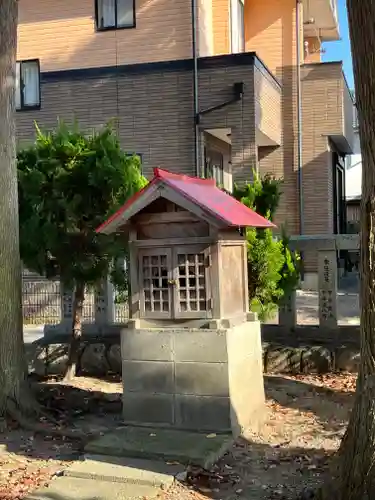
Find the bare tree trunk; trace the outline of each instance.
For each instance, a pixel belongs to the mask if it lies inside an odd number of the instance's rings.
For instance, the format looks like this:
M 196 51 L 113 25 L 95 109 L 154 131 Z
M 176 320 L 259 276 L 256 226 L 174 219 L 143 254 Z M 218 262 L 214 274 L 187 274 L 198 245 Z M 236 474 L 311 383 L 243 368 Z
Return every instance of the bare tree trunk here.
M 64 380 L 69 381 L 76 376 L 79 349 L 82 337 L 82 323 L 83 307 L 85 295 L 85 284 L 82 282 L 76 282 L 73 306 L 73 312 L 72 335 L 69 347 L 69 351 L 67 369 L 65 375 Z
M 336 468 L 333 472 L 333 481 L 326 484 L 320 493 L 323 500 L 369 500 L 375 498 L 375 0 L 347 0 L 354 69 L 356 93 L 362 154 L 362 190 L 361 213 L 361 362 L 357 385 L 354 405 L 349 424 L 338 454 Z
M 0 7 L 0 416 L 4 416 L 7 410 L 9 398 L 17 405 L 21 405 L 20 396 L 22 387 L 26 377 L 26 366 L 23 341 L 22 324 L 22 303 L 21 266 L 19 248 L 18 198 L 15 141 L 15 119 L 14 104 L 17 28 L 17 0 L 0 0 Z

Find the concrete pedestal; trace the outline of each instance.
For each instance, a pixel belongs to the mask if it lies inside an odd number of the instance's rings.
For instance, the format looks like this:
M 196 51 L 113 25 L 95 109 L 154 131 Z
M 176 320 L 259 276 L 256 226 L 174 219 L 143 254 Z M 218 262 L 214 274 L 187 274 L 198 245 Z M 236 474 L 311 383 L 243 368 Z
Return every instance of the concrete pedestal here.
M 123 329 L 121 336 L 123 387 L 123 416 L 126 424 L 168 427 L 199 431 L 231 432 L 236 436 L 242 433 L 244 429 L 257 427 L 264 417 L 264 396 L 260 326 L 258 321 L 248 321 L 227 329 L 214 330 L 208 329 L 167 328 L 163 329 Z

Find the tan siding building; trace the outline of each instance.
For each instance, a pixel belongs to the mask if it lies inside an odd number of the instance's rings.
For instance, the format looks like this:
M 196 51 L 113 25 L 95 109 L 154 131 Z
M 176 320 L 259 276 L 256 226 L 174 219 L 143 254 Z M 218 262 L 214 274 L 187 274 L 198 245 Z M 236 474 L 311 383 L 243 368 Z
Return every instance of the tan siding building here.
M 18 60 L 39 59 L 42 71 L 50 71 L 91 68 L 191 58 L 191 13 L 190 2 L 185 0 L 158 0 L 154 1 L 144 0 L 136 0 L 135 28 L 111 29 L 100 31 L 96 29 L 95 8 L 95 0 L 19 0 L 18 53 Z
M 144 173 L 149 176 L 155 166 L 198 175 L 212 175 L 229 190 L 234 182 L 251 181 L 254 169 L 283 179 L 283 195 L 277 216 L 276 224 L 287 224 L 289 232 L 313 234 L 339 231 L 342 226 L 341 179 L 343 158 L 352 150 L 352 104 L 340 63 L 321 64 L 321 42 L 339 39 L 336 2 L 329 0 L 267 0 L 195 0 L 195 4 L 190 0 L 114 0 L 112 9 L 102 9 L 102 0 L 19 0 L 18 57 L 17 124 L 19 141 L 31 140 L 34 134 L 34 119 L 43 127 L 54 127 L 59 116 L 69 120 L 78 119 L 84 128 L 93 129 L 116 117 L 120 139 L 124 148 L 141 156 Z M 196 46 L 197 72 L 193 60 L 193 40 Z M 312 270 L 314 264 L 307 259 L 305 264 Z M 302 75 L 298 80 L 298 64 Z

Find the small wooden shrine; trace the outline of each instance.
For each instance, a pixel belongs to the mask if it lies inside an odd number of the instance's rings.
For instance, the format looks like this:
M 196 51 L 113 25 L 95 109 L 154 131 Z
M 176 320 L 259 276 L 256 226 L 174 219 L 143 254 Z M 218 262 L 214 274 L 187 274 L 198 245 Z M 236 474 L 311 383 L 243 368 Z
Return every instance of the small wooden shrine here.
M 126 425 L 163 427 L 197 431 L 230 432 L 237 437 L 246 429 L 257 427 L 265 411 L 260 326 L 255 316 L 248 313 L 247 260 L 247 243 L 240 229 L 247 226 L 258 227 L 272 227 L 271 223 L 250 210 L 231 196 L 217 188 L 214 181 L 173 174 L 156 168 L 153 180 L 97 230 L 104 233 L 118 232 L 125 235 L 129 242 L 131 290 L 130 319 L 126 328 L 121 329 L 121 345 L 123 384 L 123 418 Z
M 123 233 L 129 241 L 131 290 L 130 317 L 151 324 L 169 324 L 194 321 L 194 325 L 205 325 L 211 320 L 218 320 L 243 317 L 248 311 L 247 260 L 246 240 L 240 229 L 247 226 L 263 228 L 274 227 L 272 223 L 254 212 L 217 187 L 215 181 L 174 174 L 161 169 L 155 169 L 152 181 L 131 199 L 113 216 L 98 228 L 98 232 L 108 234 L 115 232 Z

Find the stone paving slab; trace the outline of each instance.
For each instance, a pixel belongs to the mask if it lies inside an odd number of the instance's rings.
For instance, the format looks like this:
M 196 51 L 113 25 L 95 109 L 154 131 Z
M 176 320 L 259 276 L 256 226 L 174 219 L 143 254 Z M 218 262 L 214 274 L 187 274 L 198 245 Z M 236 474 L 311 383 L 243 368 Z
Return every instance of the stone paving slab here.
M 137 459 L 125 457 L 117 457 L 97 455 L 85 455 L 83 460 L 75 462 L 73 465 L 64 471 L 64 476 L 69 477 L 107 481 L 119 483 L 128 483 L 141 484 L 162 487 L 167 487 L 171 486 L 176 475 L 186 469 L 181 465 L 169 465 L 161 461 L 156 461 Z
M 25 498 L 25 500 L 137 500 L 146 498 L 148 499 L 156 497 L 161 490 L 156 486 L 127 483 L 113 483 L 105 481 L 101 481 L 82 479 L 67 477 L 61 477 L 53 480 L 48 487 L 38 490 Z
M 127 426 L 106 434 L 98 439 L 88 443 L 85 448 L 85 453 L 126 457 L 140 458 L 152 460 L 176 461 L 182 464 L 191 464 L 208 468 L 214 464 L 230 447 L 233 442 L 232 436 L 225 434 L 205 434 L 172 429 L 137 427 Z

